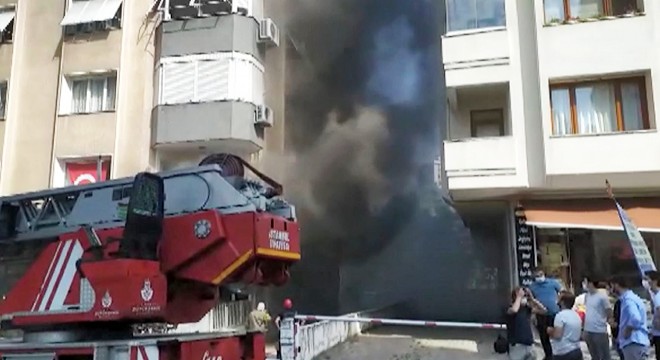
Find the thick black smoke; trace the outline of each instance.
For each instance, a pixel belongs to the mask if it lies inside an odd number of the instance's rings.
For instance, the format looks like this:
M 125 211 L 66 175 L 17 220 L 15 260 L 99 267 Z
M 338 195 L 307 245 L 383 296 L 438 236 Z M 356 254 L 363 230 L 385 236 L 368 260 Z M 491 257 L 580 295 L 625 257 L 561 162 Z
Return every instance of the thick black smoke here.
M 307 312 L 336 313 L 405 302 L 406 316 L 445 318 L 471 318 L 464 305 L 464 286 L 469 264 L 470 240 L 462 221 L 444 201 L 433 181 L 433 163 L 438 155 L 441 130 L 444 126 L 444 98 L 440 30 L 443 23 L 439 0 L 288 0 L 290 19 L 288 30 L 301 57 L 288 59 L 287 142 L 291 152 L 286 190 L 288 198 L 297 206 L 303 237 L 303 261 L 294 269 L 292 281 L 282 295 L 293 296 L 300 310 Z

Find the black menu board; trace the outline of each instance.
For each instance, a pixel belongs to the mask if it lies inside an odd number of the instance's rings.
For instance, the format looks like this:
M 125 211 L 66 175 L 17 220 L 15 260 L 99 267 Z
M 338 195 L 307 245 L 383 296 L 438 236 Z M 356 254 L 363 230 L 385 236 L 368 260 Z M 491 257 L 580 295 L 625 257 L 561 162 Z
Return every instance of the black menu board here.
M 517 206 L 514 213 L 515 219 L 515 249 L 517 261 L 517 269 L 520 285 L 525 286 L 529 286 L 533 280 L 533 269 L 535 265 L 535 244 L 533 238 L 533 232 L 531 227 L 527 225 L 524 210 L 521 206 Z

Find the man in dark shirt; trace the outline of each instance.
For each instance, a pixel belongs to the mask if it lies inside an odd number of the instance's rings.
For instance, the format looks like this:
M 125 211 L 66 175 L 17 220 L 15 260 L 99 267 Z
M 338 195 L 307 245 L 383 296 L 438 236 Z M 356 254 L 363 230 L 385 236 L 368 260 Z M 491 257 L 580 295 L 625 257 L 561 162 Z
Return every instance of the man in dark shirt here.
M 530 291 L 524 288 L 518 287 L 512 291 L 511 298 L 511 304 L 507 310 L 507 334 L 510 346 L 509 355 L 509 360 L 532 360 L 536 358 L 534 351 L 534 339 L 531 322 L 531 317 L 533 313 L 540 314 L 544 314 L 548 311 L 539 301 L 535 299 Z
M 624 359 L 623 353 L 619 347 L 617 342 L 619 331 L 618 323 L 620 318 L 621 300 L 617 299 L 614 305 L 613 312 L 613 318 L 610 324 L 612 333 L 613 345 L 621 360 L 625 360 Z
M 281 360 L 281 349 L 279 339 L 280 335 L 280 331 L 281 322 L 286 318 L 292 318 L 298 314 L 293 308 L 293 304 L 291 300 L 287 298 L 283 303 L 283 311 L 278 315 L 274 321 L 278 331 L 277 332 L 278 339 L 277 348 L 277 358 Z M 294 323 L 295 326 L 298 327 L 303 325 L 303 321 L 299 320 L 295 320 Z

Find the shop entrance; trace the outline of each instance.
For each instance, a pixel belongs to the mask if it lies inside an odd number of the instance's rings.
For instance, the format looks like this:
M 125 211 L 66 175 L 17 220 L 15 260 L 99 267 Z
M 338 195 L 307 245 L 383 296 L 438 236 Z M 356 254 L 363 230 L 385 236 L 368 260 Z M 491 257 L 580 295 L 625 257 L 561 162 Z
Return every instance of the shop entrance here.
M 588 274 L 604 277 L 619 275 L 629 276 L 636 279 L 639 275 L 636 263 L 625 233 L 621 230 L 602 230 L 558 228 L 535 228 L 537 247 L 537 264 L 543 268 L 549 276 L 553 276 L 562 282 L 565 287 L 580 293 L 582 280 Z M 658 260 L 658 254 L 660 250 L 660 233 L 642 233 L 644 238 L 654 258 Z

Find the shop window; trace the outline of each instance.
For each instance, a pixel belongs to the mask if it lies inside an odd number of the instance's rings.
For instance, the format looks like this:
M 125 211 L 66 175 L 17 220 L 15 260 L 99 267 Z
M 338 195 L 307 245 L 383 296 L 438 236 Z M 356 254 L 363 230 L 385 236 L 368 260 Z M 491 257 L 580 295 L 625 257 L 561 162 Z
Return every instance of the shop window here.
M 558 278 L 568 287 L 580 292 L 580 284 L 585 275 L 593 274 L 605 277 L 621 275 L 639 279 L 640 274 L 626 234 L 622 231 L 608 230 L 568 229 L 536 229 L 537 249 L 538 264 L 549 274 Z M 652 233 L 642 233 L 656 264 L 660 251 L 660 234 Z

